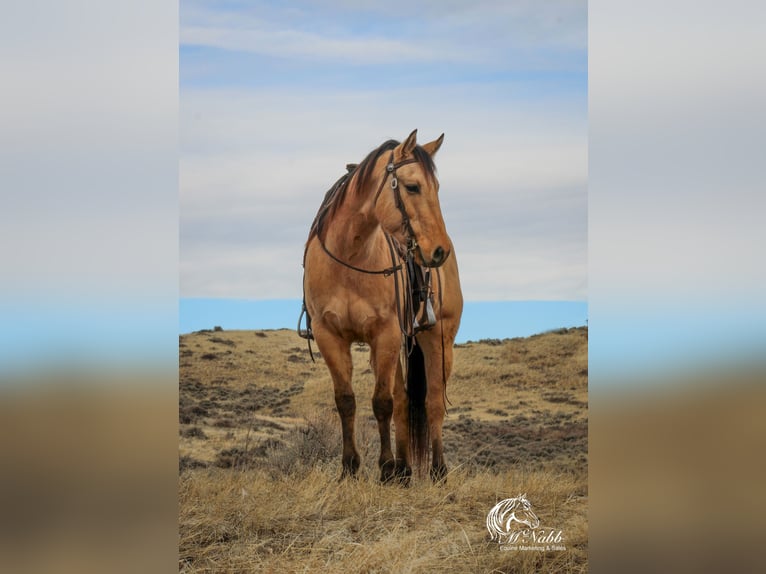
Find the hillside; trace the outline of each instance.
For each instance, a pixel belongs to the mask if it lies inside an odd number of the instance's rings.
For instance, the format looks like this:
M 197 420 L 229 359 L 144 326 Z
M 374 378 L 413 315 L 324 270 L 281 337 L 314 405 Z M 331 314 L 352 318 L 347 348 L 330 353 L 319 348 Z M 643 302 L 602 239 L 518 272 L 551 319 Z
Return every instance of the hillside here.
M 321 569 L 328 572 L 409 571 L 586 571 L 587 563 L 587 327 L 510 340 L 488 340 L 455 346 L 455 370 L 446 391 L 450 404 L 444 428 L 445 452 L 450 470 L 446 485 L 434 486 L 426 479 L 416 479 L 410 489 L 377 485 L 378 430 L 369 404 L 373 385 L 366 345 L 353 347 L 358 443 L 363 460 L 359 480 L 340 482 L 340 433 L 329 374 L 320 357 L 313 365 L 304 342 L 292 331 L 202 331 L 179 337 L 180 500 L 180 570 L 188 572 L 263 570 L 281 572 Z M 564 531 L 566 552 L 501 551 L 485 529 L 486 514 L 496 502 L 525 492 L 544 524 Z

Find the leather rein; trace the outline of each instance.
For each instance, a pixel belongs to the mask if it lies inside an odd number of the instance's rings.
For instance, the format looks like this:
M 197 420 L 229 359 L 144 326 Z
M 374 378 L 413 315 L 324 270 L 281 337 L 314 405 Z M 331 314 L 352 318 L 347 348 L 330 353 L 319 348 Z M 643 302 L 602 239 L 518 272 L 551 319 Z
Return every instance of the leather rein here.
M 409 158 L 394 164 L 392 150 L 386 169 L 387 175 L 381 181 L 374 198 L 373 209 L 377 202 L 387 180 L 391 178 L 390 186 L 394 195 L 395 205 L 402 215 L 402 227 L 407 239 L 407 258 L 411 257 L 416 247 L 419 251 L 422 261 L 426 261 L 416 240 L 413 228 L 400 194 L 396 169 L 404 165 L 417 162 L 416 158 Z M 402 269 L 402 264 L 396 262 L 395 251 L 399 251 L 394 246 L 396 242 L 390 234 L 384 231 L 385 236 L 392 256 L 392 267 L 378 270 L 370 270 L 355 266 L 342 260 L 330 251 L 320 237 L 317 238 L 323 250 L 331 259 L 344 266 L 355 271 L 367 274 L 389 276 Z

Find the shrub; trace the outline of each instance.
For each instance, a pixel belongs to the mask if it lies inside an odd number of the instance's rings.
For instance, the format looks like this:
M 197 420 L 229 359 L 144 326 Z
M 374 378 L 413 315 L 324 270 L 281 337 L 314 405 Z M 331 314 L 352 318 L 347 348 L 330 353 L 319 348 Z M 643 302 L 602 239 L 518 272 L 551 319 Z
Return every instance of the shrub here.
M 334 413 L 327 412 L 308 417 L 303 424 L 291 430 L 285 437 L 285 442 L 271 446 L 268 450 L 267 457 L 269 466 L 278 474 L 293 473 L 297 471 L 309 469 L 315 465 L 338 460 L 340 456 L 342 448 L 340 433 Z

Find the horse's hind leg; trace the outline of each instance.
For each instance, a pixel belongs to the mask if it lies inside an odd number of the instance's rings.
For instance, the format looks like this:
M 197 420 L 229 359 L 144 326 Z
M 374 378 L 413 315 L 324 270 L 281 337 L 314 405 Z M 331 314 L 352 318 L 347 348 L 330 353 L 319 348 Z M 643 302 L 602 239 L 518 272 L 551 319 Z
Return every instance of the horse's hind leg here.
M 426 365 L 428 390 L 426 396 L 426 406 L 432 452 L 432 462 L 430 474 L 433 481 L 438 482 L 445 479 L 447 472 L 447 467 L 444 455 L 442 432 L 443 423 L 446 413 L 445 403 L 446 381 L 451 373 L 453 358 L 453 341 L 445 339 L 443 347 L 438 326 L 431 331 L 418 335 L 418 341 L 423 348 Z
M 341 479 L 347 476 L 355 477 L 360 464 L 360 457 L 356 446 L 355 435 L 355 419 L 356 403 L 352 385 L 352 361 L 350 349 L 350 343 L 336 336 L 319 325 L 314 325 L 314 335 L 318 346 L 332 376 L 336 406 L 341 420 L 343 446 Z
M 395 474 L 399 482 L 406 486 L 408 485 L 412 474 L 409 447 L 409 422 L 408 399 L 405 387 L 402 367 L 401 363 L 397 359 L 396 373 L 394 384 L 394 410 L 393 417 L 395 428 L 396 454 L 396 467 Z

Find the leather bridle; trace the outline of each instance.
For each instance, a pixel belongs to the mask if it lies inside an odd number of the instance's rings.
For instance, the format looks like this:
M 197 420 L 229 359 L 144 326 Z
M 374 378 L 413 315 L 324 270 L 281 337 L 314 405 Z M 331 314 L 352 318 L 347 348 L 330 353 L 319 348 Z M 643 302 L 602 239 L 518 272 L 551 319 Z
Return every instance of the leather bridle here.
M 417 162 L 417 158 L 407 158 L 395 164 L 393 159 L 394 155 L 392 150 L 389 157 L 389 161 L 386 167 L 386 171 L 391 177 L 390 185 L 393 194 L 395 206 L 400 213 L 402 218 L 402 230 L 406 238 L 406 250 L 409 255 L 413 254 L 417 247 L 422 263 L 426 264 L 426 260 L 416 238 L 414 230 L 411 225 L 411 221 L 401 197 L 396 170 L 401 166 Z M 389 177 L 384 177 L 376 193 L 373 204 L 373 209 L 377 204 L 377 202 L 386 181 Z
M 426 260 L 418 243 L 408 214 L 401 196 L 396 170 L 402 166 L 417 162 L 417 158 L 408 158 L 395 163 L 393 159 L 393 151 L 391 151 L 386 168 L 386 176 L 382 178 L 381 182 L 375 194 L 373 202 L 373 210 L 376 205 L 386 182 L 390 179 L 390 186 L 393 194 L 395 206 L 402 216 L 402 230 L 406 239 L 406 254 L 411 257 L 417 248 L 421 260 L 425 264 Z M 342 260 L 329 250 L 322 239 L 318 237 L 320 245 L 324 251 L 331 259 L 344 266 L 355 271 L 367 274 L 377 274 L 389 276 L 402 268 L 402 264 L 397 264 L 394 255 L 394 246 L 399 244 L 384 230 L 387 241 L 392 254 L 392 266 L 384 269 L 370 270 L 355 266 Z

